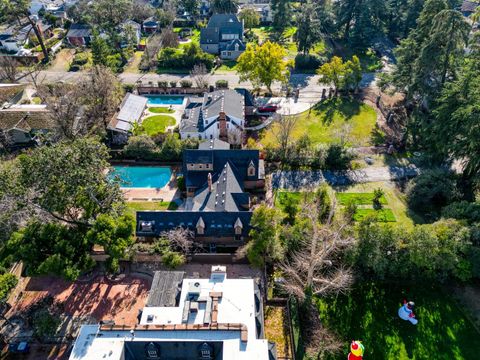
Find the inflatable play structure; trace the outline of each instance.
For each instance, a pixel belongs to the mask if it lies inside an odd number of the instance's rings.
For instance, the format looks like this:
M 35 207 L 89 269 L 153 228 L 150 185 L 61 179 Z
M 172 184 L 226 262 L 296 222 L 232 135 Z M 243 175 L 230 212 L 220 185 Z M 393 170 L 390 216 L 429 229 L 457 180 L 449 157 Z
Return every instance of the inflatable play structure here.
M 358 341 L 352 341 L 351 345 L 350 346 L 350 352 L 348 355 L 348 360 L 362 360 L 363 358 L 364 351 L 364 347 L 361 343 L 361 342 L 357 340 Z
M 416 325 L 419 321 L 415 318 L 415 314 L 413 312 L 414 302 L 412 301 L 407 302 L 405 299 L 404 302 L 403 306 L 399 308 L 398 313 L 399 317 L 404 320 L 409 321 L 414 325 Z

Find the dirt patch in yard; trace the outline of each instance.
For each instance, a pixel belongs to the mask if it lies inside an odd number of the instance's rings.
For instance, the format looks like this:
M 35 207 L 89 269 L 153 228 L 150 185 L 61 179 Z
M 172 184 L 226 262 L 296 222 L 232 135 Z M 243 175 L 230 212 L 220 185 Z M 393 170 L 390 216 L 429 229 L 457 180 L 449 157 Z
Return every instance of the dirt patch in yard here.
M 277 355 L 277 359 L 292 359 L 289 329 L 287 314 L 286 309 L 280 306 L 266 306 L 265 311 L 265 336 L 269 341 L 273 341 L 276 345 Z
M 75 50 L 73 49 L 61 49 L 57 54 L 55 58 L 52 63 L 51 67 L 47 70 L 52 71 L 56 71 L 61 72 L 68 71 L 70 64 L 73 59 L 75 54 Z

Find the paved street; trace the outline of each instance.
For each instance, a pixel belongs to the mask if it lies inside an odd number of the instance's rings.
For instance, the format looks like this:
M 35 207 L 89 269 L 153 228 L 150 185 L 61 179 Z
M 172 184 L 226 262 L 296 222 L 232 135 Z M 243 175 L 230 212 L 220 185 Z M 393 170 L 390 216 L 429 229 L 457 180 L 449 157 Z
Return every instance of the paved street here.
M 361 170 L 343 171 L 277 171 L 272 174 L 272 187 L 275 189 L 284 189 L 292 191 L 304 188 L 316 187 L 325 182 L 331 185 L 346 185 L 356 183 L 385 181 L 389 181 L 414 177 L 419 174 L 419 169 L 414 165 L 400 167 L 396 166 L 386 167 L 369 167 Z

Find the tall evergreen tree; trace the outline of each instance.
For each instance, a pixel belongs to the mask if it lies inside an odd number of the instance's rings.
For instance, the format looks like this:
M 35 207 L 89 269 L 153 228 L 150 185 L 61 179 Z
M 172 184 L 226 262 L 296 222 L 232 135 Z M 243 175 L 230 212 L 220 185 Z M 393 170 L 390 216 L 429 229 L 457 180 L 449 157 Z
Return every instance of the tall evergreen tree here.
M 271 7 L 273 15 L 273 20 L 272 25 L 277 33 L 281 34 L 286 27 L 290 24 L 291 15 L 291 11 L 290 4 L 289 0 L 271 0 Z

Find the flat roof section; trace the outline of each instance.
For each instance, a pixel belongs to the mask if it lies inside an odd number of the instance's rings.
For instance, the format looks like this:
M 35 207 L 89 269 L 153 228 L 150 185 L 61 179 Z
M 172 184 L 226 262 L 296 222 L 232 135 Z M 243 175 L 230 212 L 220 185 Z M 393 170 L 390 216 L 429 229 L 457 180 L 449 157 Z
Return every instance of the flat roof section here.
M 184 275 L 184 271 L 155 271 L 147 302 L 146 307 L 175 307 L 177 296 L 180 292 Z

